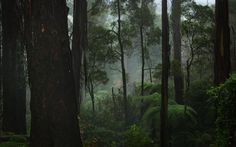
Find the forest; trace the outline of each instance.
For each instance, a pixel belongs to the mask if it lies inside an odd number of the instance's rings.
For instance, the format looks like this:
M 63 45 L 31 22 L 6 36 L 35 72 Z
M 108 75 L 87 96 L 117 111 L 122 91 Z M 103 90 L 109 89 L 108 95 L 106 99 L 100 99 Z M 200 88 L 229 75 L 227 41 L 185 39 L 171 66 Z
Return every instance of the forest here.
M 236 33 L 236 0 L 0 0 L 0 147 L 236 147 Z

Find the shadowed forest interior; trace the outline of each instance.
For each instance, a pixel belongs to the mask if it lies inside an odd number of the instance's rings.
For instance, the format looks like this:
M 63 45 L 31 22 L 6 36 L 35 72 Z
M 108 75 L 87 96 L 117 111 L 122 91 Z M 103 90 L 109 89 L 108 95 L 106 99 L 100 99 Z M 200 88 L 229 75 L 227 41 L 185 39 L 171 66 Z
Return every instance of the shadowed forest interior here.
M 236 0 L 230 0 L 0 0 L 0 147 L 236 147 L 236 43 Z

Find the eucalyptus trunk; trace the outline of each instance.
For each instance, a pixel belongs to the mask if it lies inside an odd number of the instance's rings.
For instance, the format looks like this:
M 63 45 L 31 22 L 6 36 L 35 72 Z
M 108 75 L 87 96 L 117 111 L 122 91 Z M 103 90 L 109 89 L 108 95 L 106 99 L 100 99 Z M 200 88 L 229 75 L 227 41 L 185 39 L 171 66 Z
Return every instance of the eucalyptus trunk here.
M 168 25 L 169 25 L 168 21 L 167 4 L 167 0 L 162 0 L 162 75 L 161 94 L 161 102 L 160 121 L 161 119 L 160 126 L 160 142 L 161 147 L 167 147 L 169 146 L 168 127 L 168 85 L 169 67 L 170 63 L 169 62 L 169 29 Z
M 87 47 L 87 1 L 85 0 L 74 0 L 74 6 L 73 19 L 74 17 L 73 26 L 73 32 L 72 47 L 73 67 L 76 92 L 76 96 L 78 108 L 78 112 L 79 110 L 79 109 L 82 97 L 81 99 L 81 96 L 82 88 L 81 84 L 82 74 L 82 57 L 84 53 L 84 62 L 85 60 L 85 51 Z
M 77 117 L 76 94 L 73 76 L 72 63 L 72 59 L 69 46 L 68 28 L 67 21 L 68 9 L 66 5 L 66 0 L 49 1 L 47 0 L 33 0 L 30 7 L 33 11 L 29 14 L 32 14 L 32 48 L 28 53 L 29 60 L 28 58 L 31 93 L 31 124 L 30 143 L 30 147 L 81 147 L 82 143 L 80 137 L 79 121 Z
M 141 24 L 140 28 L 140 32 L 141 44 L 141 53 L 142 63 L 142 67 L 141 72 L 142 70 L 141 74 L 142 72 L 141 77 L 141 96 L 144 96 L 144 74 L 145 68 L 144 70 L 145 66 L 145 50 L 144 46 L 143 31 L 143 27 Z
M 176 102 L 180 104 L 182 104 L 184 103 L 183 96 L 184 89 L 183 75 L 182 68 L 181 49 L 181 29 L 180 25 L 181 17 L 181 0 L 173 0 L 172 3 L 172 23 L 173 41 L 173 62 L 174 80 L 175 98 Z
M 216 33 L 215 52 L 215 84 L 217 84 L 217 85 L 224 82 L 229 76 L 231 68 L 230 57 L 230 36 L 229 21 L 229 17 L 228 0 L 216 0 L 215 12 L 216 16 Z
M 22 17 L 19 10 L 21 9 L 17 3 L 17 0 L 2 0 L 2 38 L 3 38 L 2 42 L 3 52 L 2 50 L 3 78 L 3 130 L 7 132 L 13 132 L 17 134 L 26 134 L 26 120 L 25 116 L 26 110 L 26 87 L 25 83 L 24 52 L 24 45 L 22 39 L 22 31 L 23 31 L 21 27 L 22 23 Z

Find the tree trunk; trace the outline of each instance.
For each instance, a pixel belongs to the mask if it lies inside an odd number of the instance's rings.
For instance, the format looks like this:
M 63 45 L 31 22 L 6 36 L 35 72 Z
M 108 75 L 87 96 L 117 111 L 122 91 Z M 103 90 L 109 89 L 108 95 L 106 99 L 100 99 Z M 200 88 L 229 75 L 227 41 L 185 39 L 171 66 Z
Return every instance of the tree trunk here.
M 92 80 L 93 79 L 88 80 L 91 82 L 89 83 L 90 85 L 89 91 L 92 103 L 92 109 L 94 115 L 95 113 L 95 99 L 94 90 L 94 86 Z
M 116 116 L 116 102 L 115 97 L 114 88 L 112 86 L 112 96 L 113 106 L 114 112 L 114 116 Z
M 167 4 L 167 0 L 162 0 L 162 77 L 161 96 L 161 108 L 160 115 L 161 119 L 160 128 L 160 137 L 161 147 L 167 147 L 169 146 L 168 129 L 168 84 L 169 66 L 169 32 L 168 21 Z
M 70 55 L 67 19 L 68 8 L 66 6 L 66 0 L 49 1 L 47 0 L 32 0 L 32 41 L 33 47 L 28 53 L 29 59 L 28 59 L 30 79 L 31 95 L 31 120 L 30 147 L 79 147 L 83 145 L 80 138 L 79 124 L 77 116 L 76 104 L 75 87 L 73 79 L 72 60 Z
M 142 67 L 141 72 L 142 70 L 141 79 L 141 96 L 144 96 L 144 72 L 145 68 L 144 70 L 145 64 L 145 51 L 143 37 L 143 27 L 141 24 L 140 28 L 140 32 L 141 44 L 141 52 L 142 56 L 141 54 L 142 60 Z
M 13 132 L 17 134 L 26 134 L 26 120 L 25 116 L 26 110 L 26 95 L 24 63 L 24 49 L 22 39 L 21 41 L 22 35 L 22 31 L 21 27 L 22 23 L 22 18 L 21 14 L 19 10 L 21 9 L 18 4 L 16 0 L 2 0 L 2 16 L 3 38 L 3 62 L 2 60 L 3 66 L 3 124 L 3 130 L 9 132 Z
M 150 83 L 151 82 L 152 83 L 153 82 L 152 77 L 152 70 L 150 66 L 148 70 L 149 70 Z
M 122 39 L 121 28 L 121 7 L 120 0 L 117 0 L 117 4 L 118 18 L 118 40 L 120 48 L 121 56 L 121 64 L 122 76 L 123 88 L 123 92 L 124 108 L 124 112 L 125 122 L 127 125 L 128 121 L 128 107 L 127 94 L 127 90 L 126 73 L 124 59 L 124 51 Z
M 3 75 L 2 68 L 2 1 L 0 0 L 0 116 L 2 116 L 2 79 L 3 81 L 2 77 Z M 0 117 L 0 129 L 3 129 L 1 128 L 2 124 L 2 117 Z
M 174 68 L 173 67 L 174 73 L 174 78 L 175 96 L 176 103 L 183 104 L 183 88 L 184 84 L 183 79 L 182 65 L 181 54 L 181 30 L 180 26 L 181 14 L 181 1 L 179 0 L 173 0 L 172 3 L 172 23 L 173 41 L 173 52 L 174 58 L 173 62 Z
M 187 72 L 186 79 L 186 94 L 189 90 L 190 86 L 190 72 L 191 66 L 187 61 L 186 74 Z
M 230 62 L 230 37 L 229 20 L 228 1 L 229 0 L 216 0 L 216 5 L 215 9 L 216 17 L 216 33 L 215 52 L 215 77 L 214 81 L 216 85 L 217 85 L 224 82 L 229 76 L 230 71 L 231 67 Z
M 87 45 L 87 1 L 85 0 L 74 0 L 74 12 L 73 16 L 74 20 L 73 29 L 72 51 L 73 62 L 74 78 L 75 82 L 76 94 L 77 103 L 79 107 L 81 100 L 81 81 L 82 61 L 82 57 L 83 53 L 86 49 Z

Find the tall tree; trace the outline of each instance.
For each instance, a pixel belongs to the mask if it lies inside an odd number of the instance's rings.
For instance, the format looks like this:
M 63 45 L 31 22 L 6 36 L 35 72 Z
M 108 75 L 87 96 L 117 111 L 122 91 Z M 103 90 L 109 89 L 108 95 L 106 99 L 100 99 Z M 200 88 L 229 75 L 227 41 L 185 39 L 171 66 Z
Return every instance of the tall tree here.
M 145 0 L 147 1 L 141 0 L 140 1 L 134 0 L 129 0 L 128 3 L 129 18 L 132 25 L 136 31 L 137 31 L 139 35 L 134 35 L 136 36 L 134 37 L 139 36 L 141 52 L 141 93 L 140 93 L 143 97 L 144 93 L 144 89 L 145 73 L 146 60 L 150 59 L 148 56 L 148 48 L 147 50 L 148 45 L 151 45 L 159 43 L 160 34 L 156 34 L 159 28 L 154 26 L 156 25 L 154 23 L 155 15 L 153 9 L 155 7 L 151 7 L 154 3 L 154 1 L 152 0 Z M 151 75 L 151 66 L 149 69 Z M 150 79 L 152 78 L 150 75 Z M 156 35 L 151 35 L 154 34 Z
M 161 98 L 161 108 L 160 115 L 161 119 L 160 128 L 160 137 L 161 147 L 167 147 L 169 146 L 168 137 L 168 85 L 169 67 L 169 50 L 169 29 L 168 25 L 169 25 L 168 19 L 167 4 L 167 0 L 162 0 L 162 71 Z
M 76 97 L 78 106 L 80 105 L 81 97 L 81 82 L 82 60 L 82 56 L 84 53 L 87 47 L 87 0 L 74 0 L 74 9 L 73 16 L 74 20 L 73 27 L 73 34 L 72 47 L 73 67 L 75 84 L 76 92 Z M 79 111 L 79 106 L 78 109 Z
M 173 66 L 174 80 L 175 98 L 176 102 L 180 104 L 183 104 L 183 93 L 184 89 L 183 74 L 182 69 L 181 50 L 181 29 L 180 25 L 181 17 L 181 0 L 173 0 L 172 3 L 172 18 L 171 16 L 172 21 L 172 25 L 173 41 Z
M 90 28 L 88 34 L 88 49 L 86 53 L 88 61 L 87 62 L 87 82 L 86 87 L 91 98 L 92 104 L 92 109 L 95 115 L 95 93 L 98 87 L 103 84 L 104 86 L 109 81 L 108 76 L 106 70 L 106 65 L 117 62 L 119 59 L 118 55 L 117 55 L 113 46 L 115 38 L 116 36 L 112 33 L 108 33 L 109 31 L 101 26 L 90 24 Z
M 20 4 L 17 0 L 2 0 L 2 17 L 3 39 L 3 97 L 3 130 L 9 132 L 13 132 L 19 134 L 26 134 L 26 120 L 25 116 L 26 108 L 26 92 L 24 64 L 24 49 L 22 39 L 22 16 Z
M 186 92 L 188 92 L 191 85 L 191 81 L 194 80 L 192 74 L 195 74 L 191 71 L 195 70 L 199 71 L 197 72 L 200 76 L 199 80 L 201 80 L 203 73 L 202 75 L 203 70 L 208 72 L 203 74 L 206 79 L 211 79 L 212 75 L 211 72 L 212 62 L 212 52 L 214 43 L 213 34 L 214 22 L 213 18 L 214 14 L 212 8 L 208 6 L 205 6 L 199 5 L 194 1 L 187 1 L 183 6 L 182 13 L 183 17 L 186 19 L 182 21 L 182 36 L 183 46 L 185 50 L 185 52 L 183 52 L 184 56 L 187 56 L 186 61 Z M 194 76 L 196 80 L 196 78 L 198 76 Z
M 126 73 L 124 57 L 125 56 L 123 43 L 122 39 L 121 24 L 121 1 L 119 0 L 117 0 L 117 7 L 118 21 L 117 19 L 118 26 L 118 30 L 117 35 L 120 49 L 120 53 L 121 69 L 122 75 L 123 91 L 124 107 L 124 114 L 126 125 L 128 122 L 128 108 L 127 91 L 127 86 Z
M 229 21 L 229 17 L 228 0 L 216 0 L 215 3 L 216 25 L 216 33 L 215 52 L 215 78 L 214 80 L 215 84 L 219 84 L 224 82 L 229 76 L 230 71 L 231 67 L 230 60 L 230 34 Z
M 67 21 L 68 9 L 66 5 L 66 0 L 49 1 L 47 0 L 31 0 L 32 16 L 32 49 L 28 52 L 29 60 L 28 58 L 31 93 L 31 119 L 30 147 L 78 147 L 82 146 L 77 115 L 76 104 L 76 98 L 75 87 L 73 79 L 72 61 L 69 46 L 68 30 Z
M 2 115 L 2 73 L 3 75 L 2 68 L 2 1 L 0 1 L 0 115 Z M 0 117 L 0 126 L 2 126 L 2 117 Z

